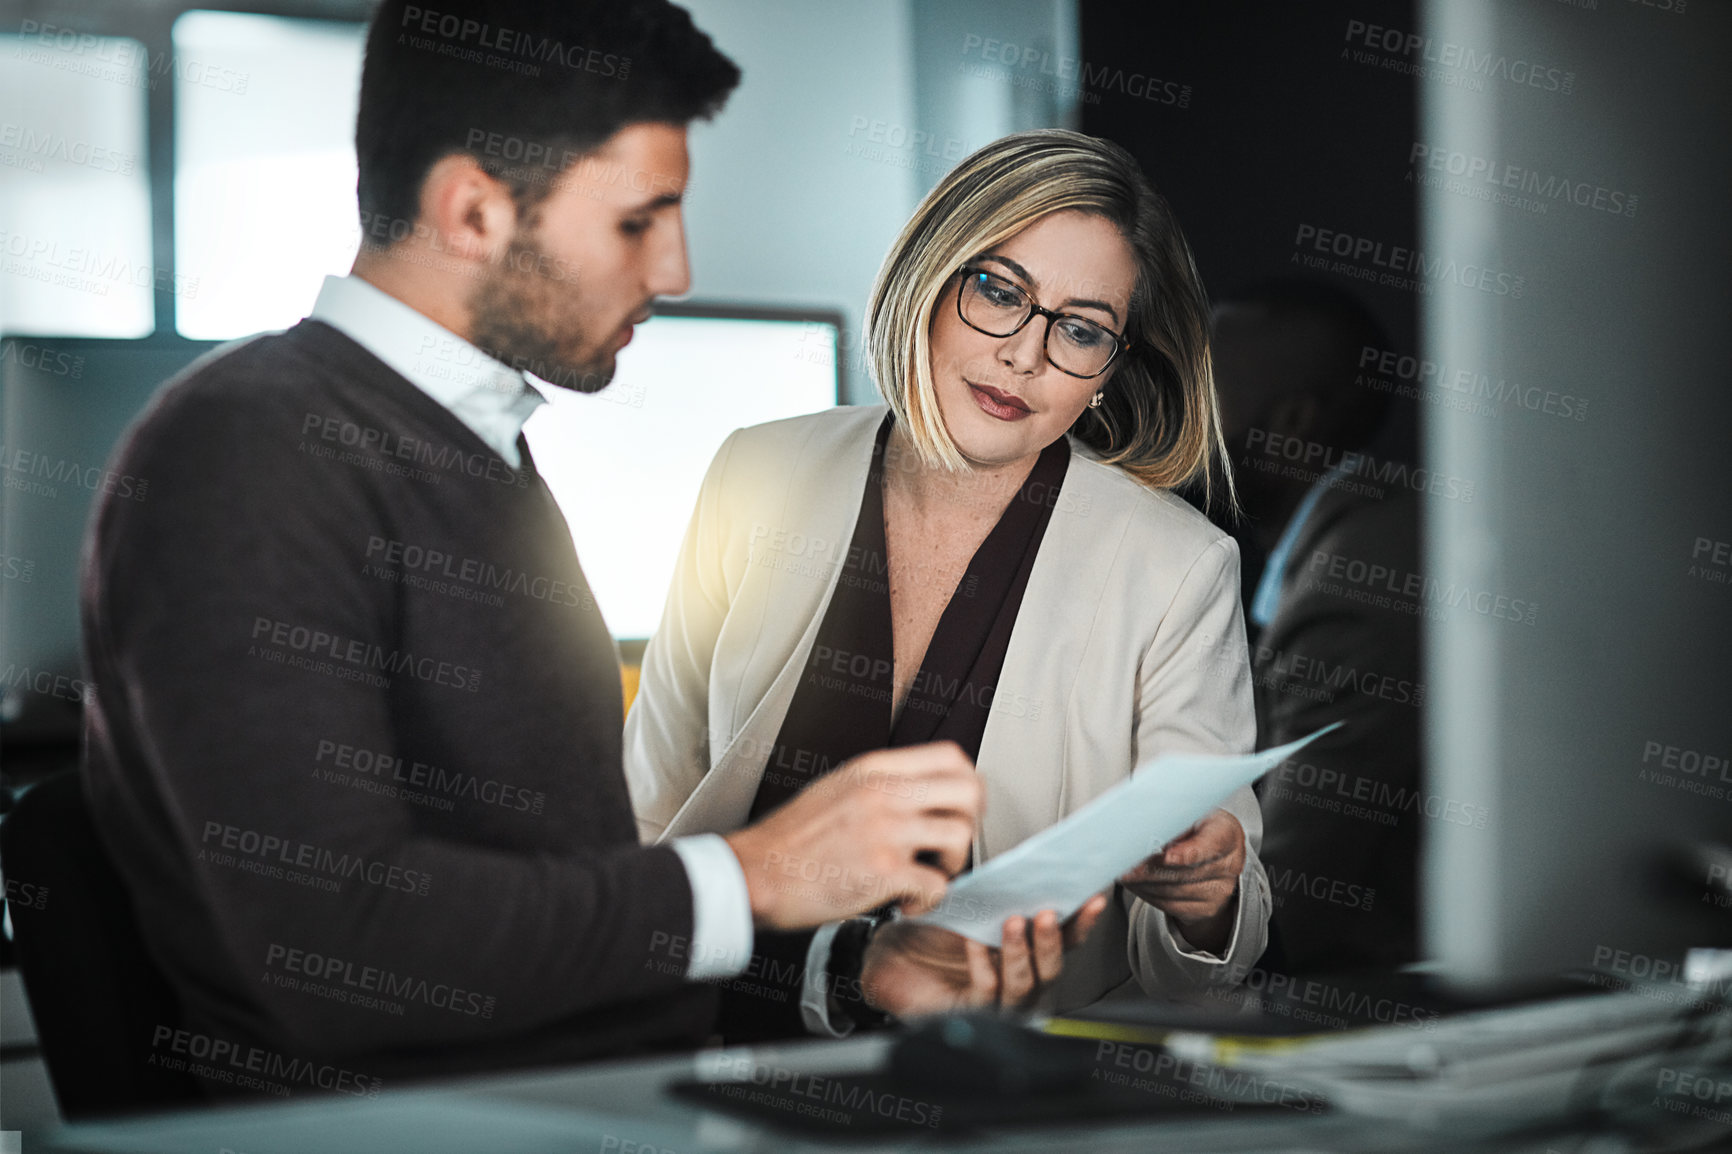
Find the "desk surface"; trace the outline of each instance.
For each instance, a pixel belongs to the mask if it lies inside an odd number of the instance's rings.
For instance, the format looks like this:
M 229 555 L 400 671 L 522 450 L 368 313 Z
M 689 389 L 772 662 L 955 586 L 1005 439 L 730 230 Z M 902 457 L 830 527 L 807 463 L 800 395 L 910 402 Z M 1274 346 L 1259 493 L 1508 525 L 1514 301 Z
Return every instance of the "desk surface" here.
M 1469 1148 L 1512 1153 L 1579 1149 L 1579 1134 L 1534 1132 L 1520 1138 L 1466 1141 L 1460 1132 L 1443 1134 L 1338 1115 L 1314 1116 L 1283 1110 L 1195 1119 L 977 1134 L 961 1141 L 927 1134 L 863 1140 L 841 1134 L 834 1140 L 804 1137 L 687 1103 L 664 1092 L 667 1085 L 696 1077 L 713 1077 L 723 1064 L 737 1064 L 747 1051 L 712 1052 L 424 1085 L 363 1099 L 329 1096 L 71 1127 L 26 1138 L 26 1150 L 125 1152 L 129 1154 L 411 1154 L 694 1154 L 700 1152 L 932 1149 L 980 1151 L 1036 1151 L 1085 1145 L 1090 1154 L 1145 1153 L 1153 1148 L 1190 1150 L 1435 1151 Z M 751 1058 L 792 1072 L 828 1075 L 873 1070 L 884 1060 L 887 1038 L 755 1048 Z M 1716 1137 L 1732 1142 L 1732 1128 L 1720 1126 Z

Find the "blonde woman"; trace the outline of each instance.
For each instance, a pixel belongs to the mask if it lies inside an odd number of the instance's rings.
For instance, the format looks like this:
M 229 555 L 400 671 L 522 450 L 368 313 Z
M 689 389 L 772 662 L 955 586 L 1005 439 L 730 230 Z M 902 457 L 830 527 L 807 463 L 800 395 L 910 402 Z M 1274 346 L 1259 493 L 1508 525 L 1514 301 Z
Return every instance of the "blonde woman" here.
M 975 761 L 987 792 L 974 844 L 977 865 L 1065 817 L 1162 751 L 1241 753 L 1253 748 L 1254 723 L 1234 542 L 1172 492 L 1199 479 L 1222 449 L 1208 344 L 1208 306 L 1191 255 L 1166 203 L 1119 146 L 1059 129 L 998 139 L 965 159 L 923 201 L 883 262 L 868 309 L 868 351 L 885 406 L 848 407 L 736 431 L 720 449 L 702 486 L 663 619 L 646 652 L 638 697 L 626 725 L 626 767 L 644 839 L 738 830 L 859 751 L 937 740 L 955 740 Z M 993 1000 L 1066 1010 L 1133 982 L 1153 994 L 1240 980 L 1264 949 L 1270 891 L 1256 852 L 1262 827 L 1249 789 L 1120 881 L 1096 928 L 1057 957 L 1050 914 L 1034 927 L 1008 927 L 1002 979 L 982 973 L 960 938 L 904 923 L 827 926 L 813 938 L 762 946 L 755 1011 L 788 1026 L 794 1001 L 808 1030 L 841 1033 L 883 1011 L 904 1014 Z M 795 887 L 823 876 L 824 862 L 752 861 Z M 1010 974 L 1010 929 L 1041 931 Z

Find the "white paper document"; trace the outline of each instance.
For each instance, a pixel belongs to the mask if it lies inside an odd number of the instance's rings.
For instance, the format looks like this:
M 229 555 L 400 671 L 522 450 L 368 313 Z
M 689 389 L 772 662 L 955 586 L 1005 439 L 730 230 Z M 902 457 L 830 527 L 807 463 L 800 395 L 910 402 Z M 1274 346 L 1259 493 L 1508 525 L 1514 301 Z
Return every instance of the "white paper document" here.
M 1180 836 L 1240 787 L 1251 783 L 1305 745 L 1342 724 L 1337 722 L 1296 741 L 1248 755 L 1170 754 L 1158 756 L 1138 766 L 1131 777 L 1058 822 L 953 882 L 939 908 L 913 921 L 931 923 L 997 948 L 1002 943 L 1002 923 L 1011 916 L 1031 916 L 1050 908 L 1066 919 L 1094 895 L 1110 887 L 1114 880 Z

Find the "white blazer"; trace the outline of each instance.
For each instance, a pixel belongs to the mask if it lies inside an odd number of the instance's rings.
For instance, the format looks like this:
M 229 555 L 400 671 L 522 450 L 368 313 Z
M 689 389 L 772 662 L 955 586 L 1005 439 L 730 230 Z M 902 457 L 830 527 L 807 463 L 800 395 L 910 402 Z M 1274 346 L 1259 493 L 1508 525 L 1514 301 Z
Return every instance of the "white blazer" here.
M 1127 776 L 1141 760 L 1166 751 L 1249 753 L 1255 740 L 1255 717 L 1240 599 L 1237 544 L 1181 499 L 1138 483 L 1073 439 L 1071 461 L 1036 558 L 1008 647 L 977 761 L 987 797 L 972 849 L 975 863 L 987 861 L 1069 814 Z M 644 841 L 742 828 L 819 629 L 853 534 L 884 405 L 841 408 L 735 431 L 719 450 L 703 483 L 659 628 L 646 649 L 639 690 L 625 728 L 625 765 Z M 1239 882 L 1239 916 L 1226 957 L 1216 958 L 1176 941 L 1161 911 L 1123 891 L 1041 1001 L 1044 1009 L 1065 1010 L 1088 1004 L 1134 978 L 1151 994 L 1240 981 L 1266 947 L 1271 892 L 1257 852 L 1263 827 L 1255 796 L 1243 787 L 1226 804 L 1247 832 L 1247 861 Z

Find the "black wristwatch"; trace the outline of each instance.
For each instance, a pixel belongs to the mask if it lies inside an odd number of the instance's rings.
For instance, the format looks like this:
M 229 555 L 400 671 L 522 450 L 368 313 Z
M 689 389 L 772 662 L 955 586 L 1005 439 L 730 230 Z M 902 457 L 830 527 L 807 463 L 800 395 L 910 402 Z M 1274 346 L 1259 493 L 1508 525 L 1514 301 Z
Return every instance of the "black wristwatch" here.
M 832 940 L 827 970 L 830 978 L 828 1001 L 859 1029 L 881 1029 L 893 1023 L 893 1016 L 868 1005 L 861 981 L 865 951 L 879 922 L 867 916 L 843 921 Z

